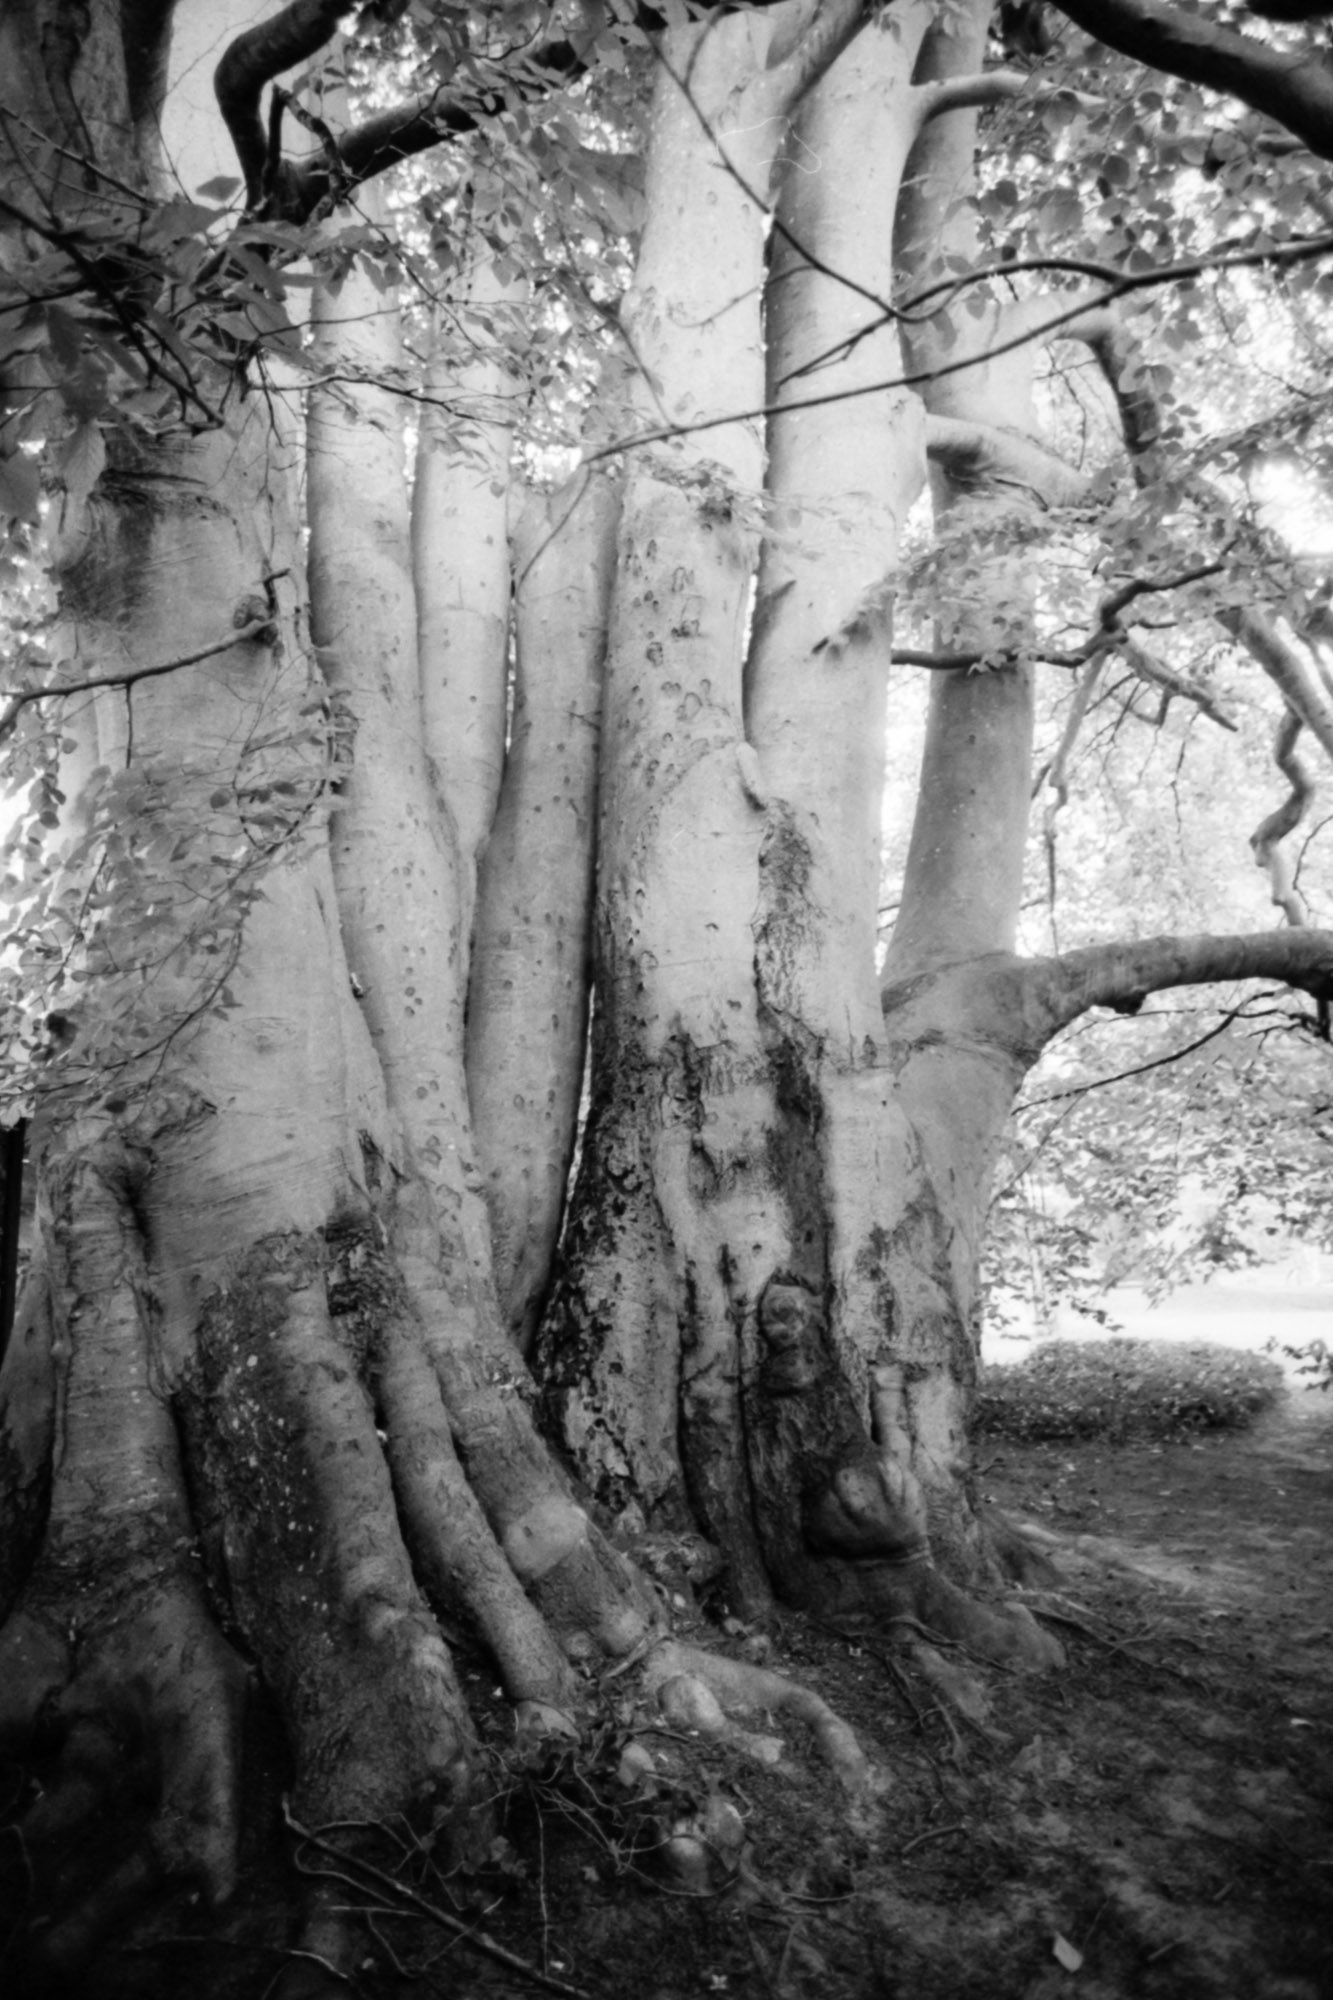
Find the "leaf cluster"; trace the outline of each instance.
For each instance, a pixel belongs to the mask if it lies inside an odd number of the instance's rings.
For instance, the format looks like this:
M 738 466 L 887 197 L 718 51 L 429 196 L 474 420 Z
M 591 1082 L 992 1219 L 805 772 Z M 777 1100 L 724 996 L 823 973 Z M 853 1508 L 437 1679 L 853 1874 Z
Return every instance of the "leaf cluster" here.
M 239 1005 L 229 985 L 245 921 L 274 867 L 291 861 L 326 809 L 328 729 L 322 701 L 294 727 L 255 731 L 226 771 L 207 759 L 97 767 L 79 784 L 77 810 L 71 813 L 60 780 L 61 760 L 79 751 L 78 736 L 58 735 L 52 721 L 35 722 L 24 738 L 32 773 L 3 850 L 0 892 L 9 919 L 0 947 L 0 1093 L 9 1108 L 28 1111 L 49 1095 L 83 1099 L 102 1092 L 113 1109 L 153 1088 L 164 1051 L 195 1021 Z

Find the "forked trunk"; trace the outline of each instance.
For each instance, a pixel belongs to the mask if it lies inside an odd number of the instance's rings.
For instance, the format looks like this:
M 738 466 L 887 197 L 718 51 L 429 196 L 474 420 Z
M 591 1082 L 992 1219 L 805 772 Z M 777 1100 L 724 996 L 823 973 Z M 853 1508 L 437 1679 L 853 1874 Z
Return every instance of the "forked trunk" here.
M 766 67 L 771 24 L 753 15 L 667 38 L 651 128 L 649 220 L 625 323 L 654 391 L 643 421 L 683 427 L 675 441 L 637 453 L 628 470 L 610 635 L 600 829 L 592 1105 L 561 1269 L 537 1353 L 548 1410 L 594 1495 L 630 1524 L 703 1532 L 731 1604 L 751 1616 L 781 1597 L 839 1614 L 907 1608 L 1003 1656 L 1049 1656 L 1031 1624 L 967 1602 L 939 1572 L 933 1556 L 971 1586 L 992 1574 L 968 1496 L 964 1423 L 974 1364 L 970 1327 L 957 1315 L 951 1211 L 928 1182 L 920 1141 L 897 1104 L 873 983 L 879 799 L 894 537 L 922 477 L 920 419 L 910 398 L 874 397 L 857 421 L 835 397 L 893 373 L 897 347 L 873 301 L 888 295 L 898 175 L 927 104 L 910 87 L 923 14 L 897 35 L 864 37 L 839 59 L 797 114 L 770 275 L 765 379 L 763 209 L 778 161 L 771 106 L 782 66 Z M 767 471 L 754 423 L 716 419 L 774 401 Z M 851 113 L 896 104 L 878 151 Z M 855 459 L 855 522 L 841 535 L 848 453 Z M 767 529 L 753 637 L 747 597 Z M 870 303 L 824 274 L 853 267 Z M 801 408 L 813 380 L 828 406 Z

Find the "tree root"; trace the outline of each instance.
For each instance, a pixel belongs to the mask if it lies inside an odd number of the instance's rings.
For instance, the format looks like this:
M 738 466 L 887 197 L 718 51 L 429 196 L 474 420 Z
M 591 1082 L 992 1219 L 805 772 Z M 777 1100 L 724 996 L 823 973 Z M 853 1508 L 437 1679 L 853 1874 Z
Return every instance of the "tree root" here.
M 875 1772 L 851 1729 L 819 1696 L 772 1670 L 720 1656 L 674 1641 L 666 1641 L 655 1648 L 645 1666 L 644 1684 L 670 1720 L 746 1748 L 770 1739 L 749 1737 L 730 1726 L 728 1716 L 761 1714 L 789 1716 L 810 1729 L 824 1760 L 850 1794 L 864 1796 L 875 1788 Z
M 68 1302 L 60 1394 L 62 1449 L 54 1472 L 44 1541 L 0 1638 L 0 1738 L 50 1775 L 17 1830 L 40 1887 L 26 1973 L 32 1989 L 61 1984 L 163 1881 L 192 1882 L 214 1903 L 234 1886 L 238 1812 L 236 1776 L 249 1675 L 217 1627 L 192 1562 L 193 1525 L 174 1428 L 153 1376 L 142 1256 L 123 1196 L 131 1165 L 117 1147 L 93 1142 L 51 1178 L 57 1225 L 53 1277 Z
M 675 1889 L 694 1895 L 716 1895 L 731 1887 L 741 1876 L 746 1834 L 745 1823 L 735 1805 L 713 1792 L 698 1811 L 677 1818 L 656 1856 L 659 1868 Z
M 1063 1649 L 1020 1602 L 985 1603 L 958 1588 L 924 1560 L 876 1578 L 876 1594 L 891 1622 L 914 1621 L 925 1641 L 951 1643 L 984 1663 L 1014 1670 L 1048 1671 L 1064 1664 Z
M 0 1374 L 0 1524 L 0 1621 L 7 1615 L 37 1554 L 49 1498 L 50 1467 L 56 1420 L 56 1374 L 51 1295 L 40 1255 L 30 1271 Z
M 465 1611 L 476 1619 L 512 1700 L 565 1708 L 574 1700 L 575 1677 L 549 1626 L 526 1595 L 514 1570 L 500 1549 L 458 1459 L 436 1377 L 411 1325 L 395 1324 L 382 1341 L 379 1381 L 389 1463 L 422 1579 L 439 1605 Z
M 1049 1551 L 1041 1547 L 1030 1530 L 996 1507 L 990 1506 L 984 1512 L 983 1529 L 986 1541 L 1002 1573 L 1011 1581 L 1026 1589 L 1056 1587 L 1061 1580 L 1061 1571 Z
M 195 1884 L 215 1903 L 235 1883 L 242 1712 L 252 1676 L 220 1626 L 223 1620 L 274 1696 L 295 1774 L 293 1808 L 301 1824 L 425 1817 L 449 1845 L 474 1843 L 487 1820 L 488 1773 L 435 1611 L 485 1639 L 514 1707 L 520 1754 L 530 1759 L 576 1734 L 584 1664 L 636 1655 L 662 1626 L 654 1592 L 596 1530 L 537 1436 L 508 1366 L 426 1339 L 411 1291 L 362 1222 L 254 1244 L 193 1317 L 168 1403 L 133 1191 L 144 1164 L 101 1134 L 51 1174 L 55 1294 L 61 1301 L 61 1370 L 53 1392 L 63 1443 L 41 1535 L 0 1638 L 0 1735 L 27 1755 L 39 1739 L 45 1791 L 29 1807 L 12 1850 L 29 1910 L 24 1990 L 55 1989 L 162 1890 Z M 355 1961 L 357 1929 L 315 1900 L 282 1985 L 288 1995 L 333 1993 Z M 558 1993 L 577 1990 L 513 1961 L 512 1969 Z
M 533 1387 L 520 1358 L 501 1330 L 496 1302 L 457 1230 L 443 1231 L 423 1186 L 400 1188 L 390 1209 L 387 1234 L 396 1265 L 389 1282 L 404 1293 L 438 1384 L 461 1467 L 508 1567 L 568 1658 L 578 1665 L 629 1654 L 659 1621 L 658 1609 L 641 1578 L 593 1525 L 536 1429 L 529 1406 Z M 560 1702 L 559 1692 L 551 1686 L 543 1697 Z
M 66 1649 L 63 1677 L 55 1675 L 58 1652 L 34 1611 L 21 1611 L 8 1623 L 0 1650 L 0 1682 L 6 1690 L 2 1731 L 9 1742 L 39 1746 L 33 1775 L 51 1765 L 52 1774 L 15 1830 L 35 1881 L 25 1975 L 33 1992 L 61 1988 L 97 1951 L 106 1936 L 126 1922 L 167 1883 L 195 1883 L 211 1905 L 226 1899 L 234 1883 L 239 1810 L 235 1779 L 249 1677 L 204 1610 L 194 1590 L 169 1577 L 154 1584 L 139 1580 L 149 1602 L 112 1631 L 91 1632 L 77 1651 Z
M 488 1828 L 486 1764 L 440 1622 L 479 1634 L 515 1707 L 519 1758 L 532 1762 L 577 1734 L 589 1667 L 643 1662 L 644 1685 L 667 1725 L 706 1736 L 780 1769 L 785 1747 L 764 1717 L 802 1726 L 857 1810 L 870 1815 L 883 1781 L 849 1727 L 822 1699 L 782 1674 L 663 1637 L 663 1605 L 594 1525 L 535 1431 L 518 1360 L 439 1324 L 456 1302 L 365 1216 L 251 1245 L 191 1318 L 166 1382 L 134 1191 L 144 1166 L 117 1143 L 98 1139 L 52 1173 L 51 1296 L 61 1302 L 55 1403 L 62 1440 L 43 1538 L 0 1641 L 0 1733 L 43 1740 L 54 1777 L 21 1828 L 43 1887 L 31 1974 L 54 1989 L 163 1888 L 196 1884 L 217 1901 L 235 1881 L 242 1720 L 253 1662 L 275 1702 L 294 1769 L 288 1818 L 303 1874 L 319 1878 L 280 1990 L 284 2000 L 330 2000 L 355 1969 L 362 1920 L 332 1897 L 331 1882 L 432 1922 L 547 1991 L 576 1995 L 356 1851 L 349 1824 L 422 1826 L 456 1854 Z M 756 1521 L 781 1520 L 764 1559 L 812 1609 L 863 1615 L 898 1636 L 944 1706 L 984 1727 L 984 1708 L 950 1649 L 1013 1667 L 1052 1665 L 1060 1650 L 1024 1610 L 978 1604 L 932 1568 L 912 1495 L 826 1384 L 813 1434 L 807 1430 L 809 1301 L 802 1287 L 785 1286 L 768 1303 L 772 1352 L 746 1389 Z M 686 1811 L 678 1798 L 654 1851 L 672 1893 L 713 1894 L 737 1877 L 745 1828 L 725 1800 Z

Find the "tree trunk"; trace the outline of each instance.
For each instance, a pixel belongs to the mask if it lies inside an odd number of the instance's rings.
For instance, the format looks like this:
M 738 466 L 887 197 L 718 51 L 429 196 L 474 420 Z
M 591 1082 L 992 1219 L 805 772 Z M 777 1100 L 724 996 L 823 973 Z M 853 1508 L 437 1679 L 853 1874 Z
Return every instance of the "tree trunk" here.
M 893 364 L 892 337 L 859 338 L 867 304 L 820 274 L 851 261 L 872 298 L 886 295 L 897 179 L 924 108 L 908 88 L 920 18 L 903 35 L 857 41 L 806 98 L 794 132 L 769 291 L 769 396 L 794 407 L 772 419 L 767 493 L 779 531 L 768 542 L 741 720 L 747 593 L 761 522 L 764 467 L 753 426 L 714 423 L 630 464 L 610 639 L 598 874 L 598 962 L 592 1105 L 560 1277 L 537 1352 L 549 1410 L 590 1489 L 631 1524 L 703 1529 L 733 1606 L 755 1616 L 774 1596 L 827 1611 L 910 1609 L 984 1650 L 1041 1661 L 1051 1655 L 1032 1623 L 968 1602 L 934 1568 L 932 1547 L 972 1586 L 991 1579 L 966 1489 L 962 1396 L 974 1359 L 949 1297 L 949 1214 L 929 1204 L 920 1141 L 897 1107 L 872 994 L 880 741 L 890 637 L 884 575 L 922 467 L 913 405 L 899 396 L 859 406 L 796 407 L 816 362 L 820 387 L 856 390 Z M 654 389 L 653 418 L 686 425 L 763 403 L 761 208 L 776 160 L 774 133 L 749 108 L 775 74 L 759 67 L 767 22 L 744 16 L 701 35 L 670 37 L 654 104 L 647 228 L 625 321 Z M 834 532 L 847 452 L 854 449 L 866 532 L 844 544 Z M 870 101 L 880 106 L 878 151 L 849 113 Z M 794 516 L 808 505 L 815 531 L 798 538 Z
M 476 1796 L 477 1740 L 439 1619 L 483 1635 L 511 1697 L 539 1719 L 573 1700 L 576 1660 L 629 1651 L 654 1629 L 654 1601 L 596 1532 L 532 1428 L 527 1382 L 498 1320 L 463 1077 L 464 952 L 454 836 L 423 755 L 417 625 L 396 405 L 362 377 L 382 363 L 392 317 L 350 277 L 318 337 L 354 379 L 314 392 L 308 461 L 314 625 L 335 703 L 307 651 L 293 451 L 269 405 L 215 368 L 207 386 L 228 409 L 224 428 L 142 444 L 120 434 L 80 521 L 66 520 L 60 575 L 68 679 L 206 652 L 203 662 L 96 695 L 69 762 L 89 829 L 67 863 L 86 916 L 77 974 L 96 974 L 95 1005 L 68 1011 L 80 1111 L 39 1118 L 41 1250 L 0 1388 L 7 1566 L 0 1731 L 64 1742 L 63 1774 L 24 1822 L 29 1851 L 55 1855 L 127 1782 L 139 1804 L 132 1834 L 116 1823 L 121 1860 L 68 1910 L 60 1867 L 42 1973 L 58 1982 L 164 1876 L 225 1896 L 234 1881 L 242 1723 L 252 1670 L 276 1702 L 292 1761 L 292 1810 L 309 1823 L 440 1813 L 464 1835 Z M 368 449 L 351 463 L 352 425 Z
M 585 1062 L 591 986 L 591 927 L 604 659 L 620 500 L 620 481 L 596 472 L 581 474 L 548 500 L 534 496 L 514 535 L 516 699 L 499 803 L 481 868 L 467 1023 L 467 1083 L 489 1211 L 497 1287 L 510 1333 L 524 1353 L 530 1348 L 548 1290 L 572 1163 Z
M 524 287 L 499 281 L 475 224 L 464 232 L 460 268 L 448 273 L 451 328 L 446 340 L 437 308 L 426 390 L 433 399 L 422 411 L 412 509 L 412 554 L 417 593 L 425 751 L 432 758 L 455 825 L 459 857 L 461 918 L 467 936 L 472 928 L 478 862 L 491 831 L 504 765 L 511 570 L 508 541 L 511 450 L 521 385 L 505 356 L 518 343 L 516 322 Z

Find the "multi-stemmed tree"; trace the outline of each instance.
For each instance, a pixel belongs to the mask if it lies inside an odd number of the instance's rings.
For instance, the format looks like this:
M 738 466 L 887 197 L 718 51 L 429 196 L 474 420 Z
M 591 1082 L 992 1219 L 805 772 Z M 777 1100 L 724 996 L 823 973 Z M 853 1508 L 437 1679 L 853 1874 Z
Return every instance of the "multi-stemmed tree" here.
M 468 1813 L 480 1756 L 450 1641 L 472 1634 L 532 1731 L 576 1728 L 589 1668 L 624 1659 L 735 1704 L 798 1697 L 770 1674 L 671 1645 L 644 1568 L 667 1535 L 699 1584 L 748 1621 L 781 1604 L 884 1623 L 946 1682 L 932 1638 L 1039 1669 L 1057 1648 L 999 1589 L 1001 1536 L 978 1515 L 966 1443 L 988 1183 L 1016 1088 L 1051 1037 L 1094 1006 L 1133 1010 L 1163 987 L 1257 975 L 1328 997 L 1333 941 L 1301 923 L 1249 935 L 1136 937 L 1036 959 L 1017 955 L 1041 661 L 1074 674 L 1061 768 L 1108 667 L 1205 708 L 1212 697 L 1137 621 L 1176 599 L 1257 655 L 1300 725 L 1331 741 L 1311 603 L 1248 518 L 1229 459 L 1195 452 L 1120 302 L 1215 269 L 1289 273 L 1297 309 L 1318 311 L 1327 175 L 1292 153 L 1333 128 L 1274 29 L 1216 32 L 1161 8 L 1069 8 L 1089 32 L 1286 121 L 1286 134 L 1228 111 L 1219 167 L 1165 85 L 1128 133 L 1121 68 L 1069 29 L 1059 50 L 1029 9 L 1011 66 L 982 3 L 574 9 L 369 5 L 335 48 L 343 7 L 297 0 L 229 43 L 216 76 L 243 192 L 172 187 L 161 145 L 171 0 L 18 0 L 0 18 L 0 363 L 16 621 L 33 627 L 3 720 L 31 804 L 12 837 L 11 1069 L 38 1182 L 32 1262 L 0 1385 L 0 1717 L 50 1763 L 23 1837 L 65 1899 L 42 1953 L 56 1973 L 167 1877 L 224 1897 L 234 1882 L 248 1690 L 257 1675 L 282 1718 L 300 1823 Z M 886 964 L 876 971 L 884 736 L 901 536 L 930 471 L 938 538 L 924 598 L 935 636 L 898 654 L 934 671 L 915 823 Z M 1105 378 L 1124 464 L 1075 466 L 1042 427 L 1055 341 L 1074 342 Z M 133 1830 L 107 1877 L 61 1874 L 60 1855 L 130 1764 Z M 1044 559 L 1063 544 L 1100 576 L 1053 607 Z M 1265 212 L 1235 164 L 1266 145 L 1282 171 Z M 829 1717 L 822 1734 L 849 1785 L 864 1765 Z M 1172 237 L 1169 175 L 1204 190 Z M 32 609 L 27 576 L 39 558 L 52 596 Z

